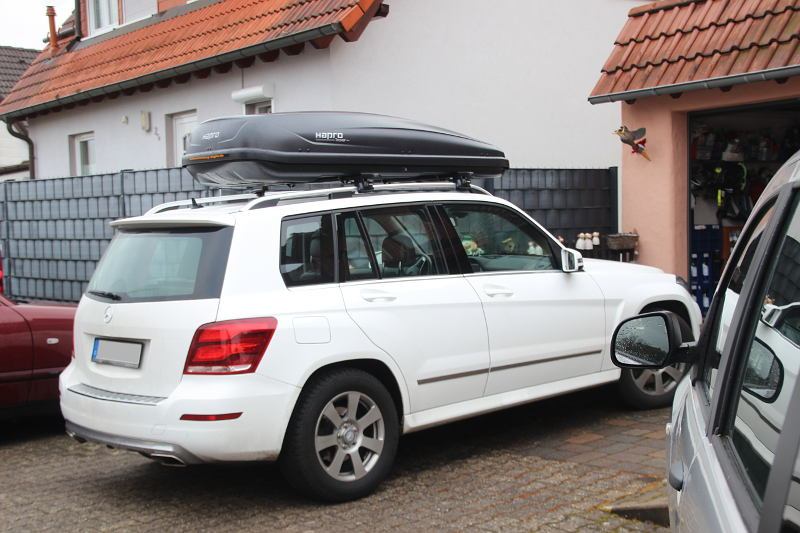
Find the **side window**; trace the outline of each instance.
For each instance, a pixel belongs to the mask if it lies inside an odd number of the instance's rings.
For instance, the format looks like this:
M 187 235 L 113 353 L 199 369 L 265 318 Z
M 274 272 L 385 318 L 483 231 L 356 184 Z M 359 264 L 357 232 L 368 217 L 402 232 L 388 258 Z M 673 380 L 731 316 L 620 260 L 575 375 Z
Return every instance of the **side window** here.
M 755 275 L 755 272 L 751 272 L 750 265 L 764 231 L 772 217 L 773 209 L 771 206 L 760 218 L 748 237 L 744 247 L 736 250 L 738 256 L 732 257 L 730 261 L 736 261 L 727 286 L 721 286 L 717 289 L 716 298 L 721 298 L 721 303 L 715 318 L 714 328 L 712 332 L 712 348 L 706 359 L 704 374 L 704 382 L 709 399 L 713 397 L 713 389 L 722 355 L 735 308 L 745 281 L 749 275 Z
M 434 275 L 447 273 L 432 222 L 425 206 L 401 206 L 364 211 L 361 215 L 367 232 L 368 238 L 374 252 L 381 278 L 390 278 Z
M 287 287 L 334 282 L 334 269 L 333 236 L 331 216 L 326 214 L 286 220 L 282 221 L 281 230 L 280 259 L 280 271 Z
M 517 271 L 530 271 L 553 270 L 558 267 L 547 239 L 538 228 L 510 210 L 499 206 L 474 204 L 451 204 L 444 206 L 445 211 L 456 231 L 474 272 Z
M 800 304 L 800 290 L 798 276 L 800 272 L 800 213 L 795 208 L 778 253 L 772 261 L 765 291 L 753 304 L 759 307 L 757 323 L 748 325 L 752 330 L 741 375 L 738 394 L 735 398 L 735 416 L 729 434 L 735 457 L 748 482 L 754 501 L 761 503 L 777 446 L 800 367 L 800 347 L 793 339 L 792 326 L 780 327 L 787 322 L 796 323 L 795 311 Z M 794 272 L 793 279 L 787 281 L 786 272 Z
M 341 281 L 350 281 L 377 278 L 377 272 L 371 256 L 368 243 L 360 228 L 357 215 L 353 213 L 337 214 L 339 257 L 339 270 L 341 277 Z

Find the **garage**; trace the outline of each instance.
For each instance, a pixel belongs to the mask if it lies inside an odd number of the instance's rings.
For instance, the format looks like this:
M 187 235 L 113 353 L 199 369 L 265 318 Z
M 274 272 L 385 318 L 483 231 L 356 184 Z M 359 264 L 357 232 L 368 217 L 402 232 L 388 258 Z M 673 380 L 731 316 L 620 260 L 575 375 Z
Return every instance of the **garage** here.
M 645 134 L 633 142 L 645 148 L 646 156 L 629 145 L 622 145 L 620 196 L 620 230 L 639 233 L 638 259 L 641 263 L 656 266 L 687 279 L 701 309 L 706 312 L 725 263 L 745 221 L 768 180 L 800 145 L 800 7 L 793 2 L 758 1 L 733 3 L 710 0 L 673 0 L 642 5 L 631 9 L 588 100 L 593 104 L 620 102 L 620 124 L 633 132 L 643 129 Z

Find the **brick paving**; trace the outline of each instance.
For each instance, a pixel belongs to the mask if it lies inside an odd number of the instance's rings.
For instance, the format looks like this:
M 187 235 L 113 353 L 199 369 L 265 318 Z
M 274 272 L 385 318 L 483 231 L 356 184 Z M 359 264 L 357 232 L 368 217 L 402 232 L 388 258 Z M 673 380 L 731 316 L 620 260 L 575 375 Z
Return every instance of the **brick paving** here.
M 632 411 L 620 404 L 613 387 L 601 387 L 409 435 L 403 438 L 394 472 L 377 493 L 360 501 L 332 506 L 309 502 L 288 488 L 274 465 L 207 465 L 185 468 L 165 468 L 134 454 L 90 444 L 80 445 L 63 436 L 62 423 L 58 418 L 27 419 L 1 425 L 0 433 L 0 531 L 73 531 L 84 530 L 187 531 L 208 530 L 231 531 L 267 530 L 310 531 L 337 529 L 348 531 L 666 531 L 652 524 L 625 519 L 603 511 L 608 505 L 663 486 L 664 468 L 664 427 L 670 410 Z

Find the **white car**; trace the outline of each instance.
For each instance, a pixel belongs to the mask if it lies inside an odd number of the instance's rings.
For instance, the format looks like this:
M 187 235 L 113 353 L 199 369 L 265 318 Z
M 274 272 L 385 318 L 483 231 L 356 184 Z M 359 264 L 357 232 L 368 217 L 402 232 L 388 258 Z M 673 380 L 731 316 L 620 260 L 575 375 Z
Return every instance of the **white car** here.
M 451 184 L 377 185 L 367 193 L 350 186 L 316 191 L 236 195 L 164 204 L 139 217 L 115 221 L 116 234 L 79 305 L 75 325 L 74 359 L 60 377 L 61 406 L 68 433 L 76 439 L 136 451 L 167 464 L 279 460 L 289 481 L 318 499 L 347 500 L 368 494 L 389 473 L 401 434 L 621 379 L 608 354 L 612 331 L 622 319 L 653 309 L 668 309 L 683 317 L 688 335 L 698 336 L 699 308 L 675 276 L 650 267 L 581 258 L 580 253 L 567 249 L 520 209 L 475 187 L 459 190 Z M 622 374 L 623 393 L 643 407 L 668 404 L 681 374 L 678 368 Z

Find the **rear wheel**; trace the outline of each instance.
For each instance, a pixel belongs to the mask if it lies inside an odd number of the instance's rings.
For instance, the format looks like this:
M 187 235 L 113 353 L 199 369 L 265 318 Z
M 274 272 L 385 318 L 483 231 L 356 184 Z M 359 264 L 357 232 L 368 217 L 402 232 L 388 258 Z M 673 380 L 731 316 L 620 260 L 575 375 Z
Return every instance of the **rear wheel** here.
M 391 395 L 379 380 L 364 371 L 353 369 L 341 369 L 315 378 L 303 391 L 291 419 L 284 443 L 280 463 L 284 475 L 293 486 L 316 498 L 329 501 L 345 501 L 360 498 L 372 492 L 390 471 L 396 453 L 399 437 L 398 415 Z
M 678 384 L 689 369 L 689 364 L 682 363 L 659 369 L 622 369 L 619 385 L 620 393 L 625 402 L 636 409 L 649 409 L 663 407 L 671 405 Z M 683 338 L 687 340 L 692 338 L 692 328 L 686 320 L 678 316 Z M 661 310 L 657 308 L 651 308 L 642 311 L 651 312 Z

